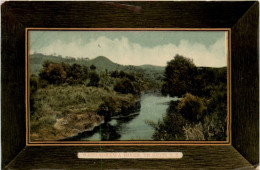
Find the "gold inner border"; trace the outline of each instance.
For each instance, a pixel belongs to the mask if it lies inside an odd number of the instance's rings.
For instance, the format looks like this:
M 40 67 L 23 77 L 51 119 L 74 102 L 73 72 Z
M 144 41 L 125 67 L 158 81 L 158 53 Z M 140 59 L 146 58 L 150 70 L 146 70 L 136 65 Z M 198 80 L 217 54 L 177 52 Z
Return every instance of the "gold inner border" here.
M 115 146 L 119 145 L 126 146 L 141 146 L 162 145 L 166 146 L 179 145 L 195 145 L 199 146 L 218 145 L 231 145 L 231 84 L 231 28 L 26 28 L 25 31 L 25 74 L 26 72 L 25 79 L 25 99 L 26 117 L 25 115 L 26 121 L 26 146 L 101 146 L 99 145 L 106 146 Z M 69 141 L 30 141 L 29 137 L 30 131 L 30 125 L 29 127 L 30 122 L 29 115 L 30 111 L 29 100 L 29 74 L 28 76 L 29 68 L 29 52 L 30 48 L 29 45 L 30 37 L 29 31 L 37 31 L 42 31 L 101 31 L 226 31 L 226 36 L 227 42 L 226 40 L 227 68 L 227 136 L 226 141 L 129 141 Z

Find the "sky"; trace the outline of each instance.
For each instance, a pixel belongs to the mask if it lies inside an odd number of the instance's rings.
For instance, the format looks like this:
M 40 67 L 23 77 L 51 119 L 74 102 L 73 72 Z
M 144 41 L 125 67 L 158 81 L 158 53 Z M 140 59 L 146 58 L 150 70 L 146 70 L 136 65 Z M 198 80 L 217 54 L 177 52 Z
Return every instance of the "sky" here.
M 177 54 L 193 59 L 193 61 L 197 66 L 220 67 L 227 66 L 227 46 L 226 31 L 49 31 L 39 31 L 34 30 L 29 32 L 29 44 L 30 54 L 36 53 L 40 53 L 48 55 L 54 54 L 63 56 L 64 57 L 68 56 L 78 58 L 87 58 L 91 59 L 100 56 L 104 56 L 116 63 L 124 65 L 141 65 L 148 64 L 162 66 L 166 66 L 167 62 L 171 60 Z

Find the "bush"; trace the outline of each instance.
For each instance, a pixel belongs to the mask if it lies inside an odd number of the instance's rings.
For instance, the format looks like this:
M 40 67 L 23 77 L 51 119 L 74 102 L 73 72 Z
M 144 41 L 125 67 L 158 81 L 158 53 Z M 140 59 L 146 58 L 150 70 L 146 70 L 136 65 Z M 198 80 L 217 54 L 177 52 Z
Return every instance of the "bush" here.
M 78 64 L 69 65 L 64 63 L 58 63 L 47 61 L 46 60 L 43 64 L 43 67 L 39 74 L 40 78 L 40 82 L 41 80 L 42 82 L 43 87 L 46 87 L 46 83 L 49 84 L 58 84 L 67 83 L 71 85 L 80 84 L 82 83 L 88 78 L 89 72 L 88 68 L 86 66 L 82 66 Z
M 209 139 L 222 140 L 226 140 L 226 136 L 227 136 L 226 132 L 227 128 L 227 92 L 226 87 L 222 82 L 220 85 L 213 87 L 216 89 L 211 91 L 211 97 L 208 101 L 207 107 L 208 105 L 207 115 L 204 119 L 204 127 L 205 131 L 204 133 Z
M 42 80 L 46 80 L 49 84 L 60 84 L 64 82 L 65 82 L 66 76 L 67 78 L 67 73 L 66 73 L 62 64 L 50 62 L 49 63 L 48 61 L 43 64 L 43 68 L 40 73 L 39 75 Z
M 197 123 L 199 124 L 193 125 L 187 124 L 184 128 L 185 135 L 186 139 L 184 140 L 205 140 L 203 128 L 203 126 L 201 122 Z
M 136 94 L 136 91 L 135 91 L 133 83 L 128 79 L 124 79 L 126 78 L 123 79 L 116 83 L 115 87 L 114 85 L 114 89 L 117 93 L 118 92 L 125 94 L 129 93 Z
M 38 77 L 36 75 L 32 74 L 30 77 L 30 92 L 31 96 L 32 94 L 33 93 L 37 90 L 39 85 L 38 84 Z
M 98 74 L 94 72 L 93 71 L 90 75 L 90 81 L 88 85 L 89 86 L 93 86 L 98 87 L 98 84 L 100 79 Z
M 69 68 L 65 69 L 67 70 L 67 77 L 66 82 L 71 85 L 72 84 L 80 84 L 84 82 L 88 77 L 88 68 L 86 67 L 84 67 L 78 64 L 74 64 L 71 66 L 65 66 Z
M 141 88 L 139 83 L 134 81 L 131 81 L 131 80 L 127 78 L 124 78 L 120 80 L 115 84 L 114 89 L 115 91 L 123 94 L 127 94 L 130 93 L 135 95 L 139 95 L 141 91 Z
M 162 121 L 160 120 L 156 123 L 150 121 L 146 121 L 146 123 L 153 127 L 155 130 L 153 137 L 154 140 L 185 140 L 185 136 L 183 128 L 185 125 L 185 121 L 181 115 L 179 114 L 174 113 L 172 114 L 167 114 L 164 116 Z
M 204 115 L 206 111 L 206 108 L 204 103 L 202 99 L 189 93 L 186 93 L 184 97 L 179 103 L 177 106 L 178 113 L 180 113 L 185 119 L 190 121 L 192 123 L 197 123 Z
M 112 98 L 111 97 L 107 100 L 104 100 L 104 101 L 99 107 L 97 112 L 99 114 L 97 115 L 104 116 L 105 120 L 110 120 L 111 116 L 113 116 L 116 112 L 116 101 Z

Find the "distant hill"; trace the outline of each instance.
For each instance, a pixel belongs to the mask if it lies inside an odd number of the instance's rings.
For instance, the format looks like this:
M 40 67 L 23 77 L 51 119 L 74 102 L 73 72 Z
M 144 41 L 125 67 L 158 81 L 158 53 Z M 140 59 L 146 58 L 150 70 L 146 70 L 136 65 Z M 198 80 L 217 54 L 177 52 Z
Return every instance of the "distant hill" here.
M 111 71 L 116 70 L 121 70 L 125 67 L 121 65 L 113 62 L 107 58 L 103 56 L 99 56 L 93 59 L 89 60 L 88 60 L 87 64 L 86 62 L 87 66 L 93 65 L 92 64 L 96 66 L 98 70 L 104 71 L 105 70 Z
M 134 66 L 130 65 L 121 65 L 113 62 L 107 58 L 103 56 L 99 56 L 93 59 L 83 58 L 85 59 L 77 59 L 70 57 L 65 57 L 49 55 L 45 55 L 38 53 L 40 54 L 34 54 L 30 55 L 29 59 L 30 63 L 30 72 L 34 74 L 38 74 L 40 71 L 42 67 L 42 65 L 45 61 L 62 62 L 69 64 L 78 64 L 88 66 L 95 65 L 97 69 L 97 71 L 105 71 L 105 70 L 109 71 L 113 71 L 118 70 L 118 71 L 122 70 L 131 72 L 142 71 L 147 73 L 151 72 L 155 73 L 162 74 L 164 70 L 164 67 L 149 65 Z
M 165 67 L 161 66 L 147 65 L 142 65 L 140 66 L 136 66 L 141 68 L 144 69 L 154 71 L 164 71 Z

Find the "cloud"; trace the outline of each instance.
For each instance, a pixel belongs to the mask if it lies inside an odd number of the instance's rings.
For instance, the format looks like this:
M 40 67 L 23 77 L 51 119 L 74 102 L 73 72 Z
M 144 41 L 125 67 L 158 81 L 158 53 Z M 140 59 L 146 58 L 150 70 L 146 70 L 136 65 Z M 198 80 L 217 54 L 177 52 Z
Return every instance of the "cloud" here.
M 225 37 L 220 38 L 214 43 L 210 45 L 206 45 L 198 43 L 194 43 L 184 39 L 180 41 L 177 45 L 169 43 L 170 44 L 159 45 L 152 48 L 148 47 L 144 47 L 139 44 L 135 43 L 129 42 L 128 38 L 122 36 L 122 37 L 114 39 L 110 39 L 104 36 L 102 36 L 95 39 L 91 39 L 89 43 L 84 43 L 83 39 L 78 39 L 70 42 L 66 42 L 59 40 L 52 42 L 47 46 L 39 49 L 33 49 L 40 53 L 47 54 L 55 54 L 64 56 L 71 56 L 77 58 L 83 58 L 87 57 L 90 58 L 94 58 L 98 56 L 105 56 L 114 62 L 125 65 L 139 65 L 148 64 L 165 66 L 168 60 L 169 61 L 177 54 L 179 54 L 193 59 L 194 63 L 198 66 L 204 66 L 221 67 L 227 65 L 226 60 L 226 56 Z

